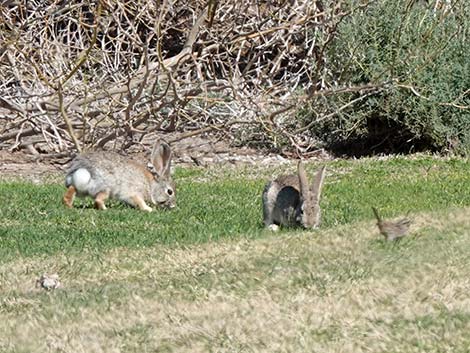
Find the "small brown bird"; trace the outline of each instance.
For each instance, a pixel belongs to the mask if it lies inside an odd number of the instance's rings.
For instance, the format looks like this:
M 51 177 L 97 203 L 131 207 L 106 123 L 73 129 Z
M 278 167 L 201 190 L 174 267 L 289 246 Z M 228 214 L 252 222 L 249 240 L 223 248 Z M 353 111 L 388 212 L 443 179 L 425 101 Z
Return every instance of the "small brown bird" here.
M 372 207 L 372 209 L 377 219 L 377 225 L 381 234 L 384 236 L 387 241 L 392 241 L 397 240 L 405 236 L 409 230 L 410 225 L 412 220 L 405 218 L 395 221 L 385 221 L 381 219 L 376 208 Z

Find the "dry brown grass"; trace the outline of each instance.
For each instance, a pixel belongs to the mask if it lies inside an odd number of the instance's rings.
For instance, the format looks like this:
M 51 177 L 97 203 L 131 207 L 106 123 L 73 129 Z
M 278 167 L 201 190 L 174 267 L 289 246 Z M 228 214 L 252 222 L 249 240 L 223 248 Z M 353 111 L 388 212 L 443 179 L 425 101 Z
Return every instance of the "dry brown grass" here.
M 3 265 L 0 271 L 1 287 L 0 351 L 13 352 L 245 352 L 465 352 L 470 343 L 467 333 L 470 326 L 470 279 L 468 275 L 470 242 L 468 208 L 450 212 L 415 215 L 411 237 L 395 245 L 382 242 L 372 221 L 313 233 L 303 232 L 270 236 L 256 240 L 227 241 L 182 248 L 157 247 L 141 250 L 118 249 L 104 253 L 63 254 L 48 258 L 20 259 Z M 34 286 L 35 279 L 43 272 L 59 272 L 64 288 L 46 293 Z

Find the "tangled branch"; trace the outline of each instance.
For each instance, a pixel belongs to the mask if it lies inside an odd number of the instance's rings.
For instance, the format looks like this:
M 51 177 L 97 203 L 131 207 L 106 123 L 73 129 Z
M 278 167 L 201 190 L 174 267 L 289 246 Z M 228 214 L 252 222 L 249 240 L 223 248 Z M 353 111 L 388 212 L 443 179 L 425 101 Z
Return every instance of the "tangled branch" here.
M 347 108 L 371 94 L 387 89 L 387 82 L 355 87 L 341 87 L 336 73 L 332 72 L 323 53 L 336 34 L 338 24 L 357 9 L 342 1 L 330 2 L 303 0 L 275 1 L 194 1 L 184 0 L 152 2 L 137 0 L 132 2 L 100 0 L 85 3 L 76 1 L 62 2 L 35 0 L 3 1 L 0 7 L 0 118 L 5 123 L 0 133 L 0 148 L 12 149 L 41 144 L 56 152 L 101 147 L 123 149 L 141 142 L 149 133 L 179 133 L 173 140 L 210 132 L 222 133 L 236 141 L 273 145 L 281 138 L 291 141 L 293 146 L 306 150 L 314 144 L 307 135 L 310 126 Z M 353 91 L 359 94 L 342 106 L 319 112 L 313 120 L 304 125 L 292 123 L 297 112 L 313 96 L 324 96 Z M 366 8 L 370 2 L 364 1 L 357 8 Z

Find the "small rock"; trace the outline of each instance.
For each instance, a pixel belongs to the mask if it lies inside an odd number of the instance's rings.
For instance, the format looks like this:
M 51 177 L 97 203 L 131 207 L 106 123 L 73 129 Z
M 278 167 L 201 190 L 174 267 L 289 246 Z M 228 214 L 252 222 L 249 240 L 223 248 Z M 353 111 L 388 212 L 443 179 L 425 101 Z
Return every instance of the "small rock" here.
M 61 285 L 58 274 L 53 274 L 49 275 L 47 274 L 43 274 L 36 282 L 36 287 L 40 286 L 43 288 L 47 290 L 51 290 L 59 288 Z

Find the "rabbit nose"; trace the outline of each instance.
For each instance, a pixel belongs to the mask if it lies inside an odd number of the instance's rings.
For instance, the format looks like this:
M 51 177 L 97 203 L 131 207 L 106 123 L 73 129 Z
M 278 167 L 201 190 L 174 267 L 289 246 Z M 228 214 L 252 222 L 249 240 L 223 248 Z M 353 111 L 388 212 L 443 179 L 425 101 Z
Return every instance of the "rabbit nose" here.
M 170 200 L 171 199 L 168 199 L 164 200 L 158 201 L 158 205 L 161 207 L 167 208 L 170 209 L 175 207 L 176 206 L 174 201 Z

